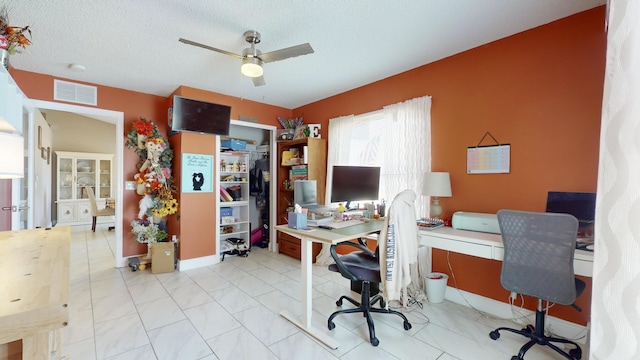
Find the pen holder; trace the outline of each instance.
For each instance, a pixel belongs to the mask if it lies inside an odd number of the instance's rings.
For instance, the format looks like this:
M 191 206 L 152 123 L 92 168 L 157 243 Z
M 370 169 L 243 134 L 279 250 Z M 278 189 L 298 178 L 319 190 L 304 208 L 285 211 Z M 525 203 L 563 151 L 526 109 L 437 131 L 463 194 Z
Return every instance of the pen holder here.
M 289 212 L 288 215 L 288 226 L 289 228 L 298 229 L 305 229 L 307 226 L 307 214 L 303 213 L 299 213 Z

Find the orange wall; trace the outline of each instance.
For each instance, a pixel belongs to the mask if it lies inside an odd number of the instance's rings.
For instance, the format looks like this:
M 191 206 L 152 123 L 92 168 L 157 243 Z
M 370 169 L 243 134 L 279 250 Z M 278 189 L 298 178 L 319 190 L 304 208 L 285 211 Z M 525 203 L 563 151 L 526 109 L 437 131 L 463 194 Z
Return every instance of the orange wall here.
M 606 35 L 604 31 L 605 6 L 602 6 L 450 57 L 442 60 L 293 110 L 293 117 L 304 114 L 305 120 L 322 123 L 323 136 L 327 135 L 328 119 L 343 115 L 364 113 L 380 109 L 386 105 L 425 95 L 432 95 L 432 170 L 451 172 L 453 197 L 441 199 L 445 217 L 450 217 L 455 210 L 494 213 L 503 208 L 544 211 L 547 191 L 596 191 L 601 106 L 605 65 Z M 459 288 L 505 302 L 509 295 L 499 284 L 500 262 L 451 253 L 450 260 Z M 488 130 L 501 143 L 511 143 L 511 170 L 509 174 L 466 175 L 466 148 L 477 144 Z M 580 313 L 557 306 L 550 313 L 585 324 L 590 311 Z M 450 273 L 445 252 L 434 251 L 434 271 Z M 588 290 L 577 302 L 584 309 L 589 309 L 590 294 Z
M 167 110 L 170 103 L 170 98 L 131 91 L 88 83 L 83 83 L 98 87 L 98 101 L 97 108 L 124 112 L 124 132 L 121 136 L 125 137 L 132 125 L 133 121 L 142 117 L 153 120 L 162 134 L 167 135 Z M 226 104 L 232 106 L 232 118 L 237 118 L 241 115 L 251 116 L 259 119 L 260 123 L 273 125 L 277 125 L 277 116 L 284 117 L 291 117 L 291 110 L 274 106 L 191 88 L 181 86 L 176 93 L 192 98 Z M 11 68 L 10 72 L 12 77 L 28 98 L 46 101 L 53 101 L 53 79 L 60 79 L 79 83 L 83 82 L 18 70 Z M 125 191 L 123 202 L 123 253 L 124 257 L 146 253 L 146 246 L 137 243 L 128 230 L 131 222 L 138 214 L 140 196 L 133 191 Z M 133 150 L 125 148 L 123 159 L 123 173 L 124 181 L 131 181 L 136 173 L 136 166 L 140 160 Z M 209 252 L 200 256 L 212 255 L 212 251 Z M 173 217 L 169 217 L 169 228 L 171 223 Z M 211 137 L 206 135 L 198 135 L 204 137 Z M 175 156 L 180 157 L 177 152 Z

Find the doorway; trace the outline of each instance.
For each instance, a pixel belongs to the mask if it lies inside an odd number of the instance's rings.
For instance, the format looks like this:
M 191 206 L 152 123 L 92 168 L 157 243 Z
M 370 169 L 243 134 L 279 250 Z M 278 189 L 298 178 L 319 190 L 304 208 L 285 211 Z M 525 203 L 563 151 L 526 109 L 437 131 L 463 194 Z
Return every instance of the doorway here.
M 100 121 L 106 122 L 115 125 L 115 150 L 114 154 L 115 164 L 113 171 L 115 171 L 114 180 L 114 196 L 116 200 L 115 230 L 116 240 L 115 263 L 115 267 L 122 267 L 126 266 L 126 260 L 123 256 L 123 246 L 122 225 L 123 219 L 122 215 L 123 209 L 123 162 L 124 136 L 120 136 L 124 131 L 124 113 L 122 112 L 88 107 L 47 101 L 26 99 L 25 103 L 25 107 L 29 113 L 29 118 L 33 119 L 33 113 L 37 110 L 45 113 L 49 110 L 66 112 L 84 116 Z M 29 187 L 34 188 L 33 179 L 30 179 Z M 53 182 L 50 186 L 54 187 Z

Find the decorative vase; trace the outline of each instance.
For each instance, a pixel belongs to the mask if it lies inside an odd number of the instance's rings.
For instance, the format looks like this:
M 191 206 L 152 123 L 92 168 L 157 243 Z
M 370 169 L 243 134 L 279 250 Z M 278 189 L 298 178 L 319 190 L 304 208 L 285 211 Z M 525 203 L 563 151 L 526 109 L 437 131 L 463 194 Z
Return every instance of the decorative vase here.
M 145 143 L 147 136 L 138 134 L 137 137 L 137 144 L 138 148 L 143 149 L 145 149 Z
M 0 62 L 8 72 L 9 69 L 9 56 L 10 56 L 9 52 L 5 49 L 0 49 Z

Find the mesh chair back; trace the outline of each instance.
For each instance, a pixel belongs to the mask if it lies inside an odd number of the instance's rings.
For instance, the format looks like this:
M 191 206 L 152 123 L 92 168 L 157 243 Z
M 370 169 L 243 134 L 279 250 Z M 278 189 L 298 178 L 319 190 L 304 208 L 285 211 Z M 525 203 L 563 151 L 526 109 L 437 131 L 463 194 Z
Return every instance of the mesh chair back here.
M 497 215 L 505 250 L 501 274 L 501 284 L 507 290 L 564 305 L 570 305 L 575 301 L 576 295 L 575 278 L 573 264 L 578 224 L 577 219 L 573 215 L 563 214 L 500 210 Z

